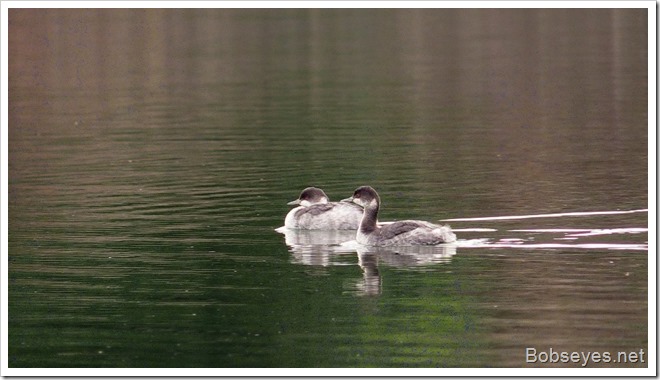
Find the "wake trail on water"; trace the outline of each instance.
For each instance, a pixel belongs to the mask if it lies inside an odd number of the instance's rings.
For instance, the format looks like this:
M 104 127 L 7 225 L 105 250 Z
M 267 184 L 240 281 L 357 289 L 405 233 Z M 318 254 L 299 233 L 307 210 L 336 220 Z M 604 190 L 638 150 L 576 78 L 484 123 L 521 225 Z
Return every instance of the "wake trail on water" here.
M 502 230 L 506 236 L 495 238 L 459 239 L 456 243 L 458 247 L 469 248 L 500 248 L 549 249 L 597 249 L 620 250 L 648 250 L 648 240 L 644 242 L 625 243 L 619 242 L 602 242 L 584 241 L 584 239 L 594 237 L 619 236 L 648 234 L 648 227 L 593 228 L 528 228 L 507 229 Z M 616 215 L 648 212 L 648 208 L 631 210 L 573 212 L 506 216 L 495 216 L 443 219 L 442 222 L 459 222 L 513 220 L 591 216 Z M 496 228 L 470 227 L 452 229 L 457 233 L 466 232 L 477 232 L 485 233 L 501 231 Z
M 578 212 L 555 213 L 545 214 L 534 214 L 528 215 L 506 216 L 482 217 L 460 218 L 447 219 L 439 220 L 444 222 L 463 221 L 477 221 L 500 220 L 515 220 L 520 219 L 543 218 L 568 217 L 577 216 L 609 215 L 624 214 L 648 212 L 648 209 L 640 209 L 636 210 L 628 210 L 606 211 Z

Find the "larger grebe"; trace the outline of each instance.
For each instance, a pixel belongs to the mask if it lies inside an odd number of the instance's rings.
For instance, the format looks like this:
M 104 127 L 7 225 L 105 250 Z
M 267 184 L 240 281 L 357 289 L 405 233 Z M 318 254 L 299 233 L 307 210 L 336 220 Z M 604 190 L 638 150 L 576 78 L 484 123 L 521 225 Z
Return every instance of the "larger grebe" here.
M 285 218 L 285 227 L 295 229 L 322 230 L 354 230 L 358 229 L 363 214 L 362 207 L 355 204 L 343 202 L 330 202 L 323 190 L 313 187 L 308 187 L 302 191 L 298 199 L 288 203 L 288 205 L 295 205 L 299 206 L 290 211 Z
M 452 242 L 456 241 L 456 237 L 449 227 L 437 225 L 423 221 L 413 220 L 398 221 L 388 224 L 379 225 L 377 220 L 380 204 L 379 194 L 370 186 L 363 186 L 356 189 L 352 197 L 342 200 L 346 202 L 351 202 L 364 207 L 363 216 L 356 237 L 356 241 L 361 244 L 371 246 L 424 245 L 433 245 Z

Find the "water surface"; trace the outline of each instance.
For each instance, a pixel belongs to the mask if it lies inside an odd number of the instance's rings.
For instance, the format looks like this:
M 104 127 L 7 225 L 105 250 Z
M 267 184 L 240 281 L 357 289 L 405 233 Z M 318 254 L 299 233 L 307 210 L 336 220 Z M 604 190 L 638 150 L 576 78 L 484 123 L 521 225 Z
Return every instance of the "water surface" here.
M 9 10 L 9 367 L 526 367 L 525 349 L 569 351 L 648 351 L 648 293 L 647 10 L 73 10 Z M 360 184 L 376 187 L 382 199 L 381 219 L 449 220 L 460 240 L 453 246 L 372 250 L 350 243 L 351 233 L 278 233 L 292 201 L 305 186 L 321 186 L 334 201 L 349 196 Z M 588 366 L 643 366 L 647 363 L 600 363 Z

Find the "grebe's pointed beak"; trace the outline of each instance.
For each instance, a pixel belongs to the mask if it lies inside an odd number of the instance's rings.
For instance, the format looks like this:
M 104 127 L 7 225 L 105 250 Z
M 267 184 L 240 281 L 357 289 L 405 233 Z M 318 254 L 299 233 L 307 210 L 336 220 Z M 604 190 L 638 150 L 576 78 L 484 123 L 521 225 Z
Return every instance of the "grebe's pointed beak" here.
M 300 205 L 300 199 L 297 199 L 293 201 L 287 203 L 287 205 L 293 206 L 294 205 Z
M 354 198 L 351 195 L 351 197 L 344 199 L 341 200 L 341 202 L 346 202 L 353 203 Z

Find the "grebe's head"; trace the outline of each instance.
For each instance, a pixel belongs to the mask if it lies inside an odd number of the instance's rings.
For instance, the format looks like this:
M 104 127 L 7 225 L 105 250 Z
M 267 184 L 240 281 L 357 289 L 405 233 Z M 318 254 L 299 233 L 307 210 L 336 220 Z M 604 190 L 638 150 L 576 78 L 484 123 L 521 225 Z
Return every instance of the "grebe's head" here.
M 365 208 L 370 207 L 379 206 L 380 202 L 379 196 L 373 188 L 369 186 L 361 186 L 355 190 L 352 197 L 342 200 L 346 202 L 352 202 L 361 206 Z
M 302 191 L 298 199 L 287 203 L 289 205 L 298 205 L 308 207 L 314 204 L 321 204 L 328 203 L 329 199 L 322 189 L 312 187 L 308 187 Z

